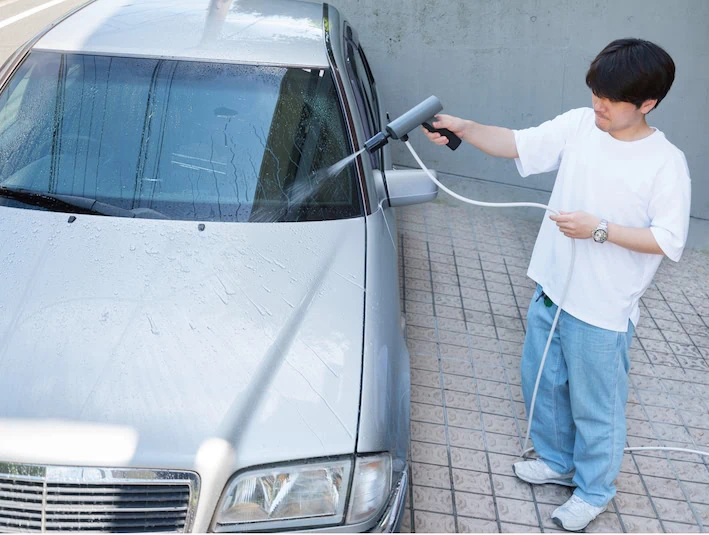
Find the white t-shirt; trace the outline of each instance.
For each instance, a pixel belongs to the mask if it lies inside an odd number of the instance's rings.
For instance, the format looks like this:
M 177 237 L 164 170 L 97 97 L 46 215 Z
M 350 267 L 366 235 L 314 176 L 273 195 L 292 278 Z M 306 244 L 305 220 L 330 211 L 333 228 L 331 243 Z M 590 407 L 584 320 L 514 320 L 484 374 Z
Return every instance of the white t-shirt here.
M 667 140 L 663 133 L 657 129 L 648 137 L 632 142 L 619 141 L 596 127 L 594 111 L 588 107 L 569 111 L 534 128 L 514 131 L 519 158 L 515 160 L 521 177 L 559 169 L 549 203 L 550 208 L 567 212 L 584 211 L 619 225 L 651 229 L 660 248 L 672 261 L 679 261 L 686 241 L 689 223 L 691 182 L 684 154 Z M 597 243 L 590 239 L 576 239 L 576 257 L 573 273 L 563 308 L 569 314 L 593 326 L 626 333 L 629 318 L 636 326 L 639 318 L 639 299 L 649 285 L 663 256 L 634 252 L 609 242 Z M 558 304 L 565 283 L 571 258 L 571 240 L 562 234 L 547 212 L 538 235 L 527 275 L 540 284 L 551 300 Z

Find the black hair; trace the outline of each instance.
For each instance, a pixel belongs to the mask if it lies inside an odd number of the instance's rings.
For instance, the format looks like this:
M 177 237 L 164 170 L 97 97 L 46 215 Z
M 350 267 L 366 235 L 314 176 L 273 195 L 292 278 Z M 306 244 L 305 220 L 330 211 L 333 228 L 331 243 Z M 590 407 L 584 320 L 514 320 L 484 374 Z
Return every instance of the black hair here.
M 656 107 L 669 91 L 675 76 L 675 65 L 669 54 L 656 44 L 640 39 L 626 38 L 613 41 L 604 48 L 593 61 L 586 76 L 586 84 L 596 96 L 618 102 L 630 102 L 638 108 L 647 100 L 657 99 Z

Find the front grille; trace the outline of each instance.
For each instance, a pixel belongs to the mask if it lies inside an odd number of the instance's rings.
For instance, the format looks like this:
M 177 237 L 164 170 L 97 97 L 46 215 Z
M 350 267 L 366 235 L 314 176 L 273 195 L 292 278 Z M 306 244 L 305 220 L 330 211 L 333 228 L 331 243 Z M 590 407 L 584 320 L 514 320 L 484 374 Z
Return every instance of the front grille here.
M 185 532 L 191 529 L 199 491 L 199 477 L 192 472 L 132 469 L 89 468 L 23 465 L 0 463 L 0 532 L 93 531 L 141 533 L 139 532 Z

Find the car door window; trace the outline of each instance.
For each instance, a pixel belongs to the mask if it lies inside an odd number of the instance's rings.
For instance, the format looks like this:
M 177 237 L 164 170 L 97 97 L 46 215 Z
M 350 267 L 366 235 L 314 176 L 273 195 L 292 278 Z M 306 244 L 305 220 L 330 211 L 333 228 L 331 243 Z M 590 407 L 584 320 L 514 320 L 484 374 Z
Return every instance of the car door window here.
M 359 62 L 368 82 L 365 89 L 368 89 L 372 106 L 372 110 L 377 126 L 377 130 L 381 130 L 381 113 L 378 96 L 376 88 L 376 84 L 370 66 L 363 49 L 362 50 L 361 43 L 358 47 L 358 54 Z
M 378 125 L 377 132 L 383 130 L 385 122 L 387 119 L 381 109 L 381 102 L 378 95 L 376 83 L 368 60 L 364 51 L 360 43 L 358 49 L 360 58 L 369 84 L 369 88 L 371 92 L 371 101 L 373 109 L 373 114 Z M 381 171 L 384 173 L 384 169 L 391 169 L 391 164 L 390 147 L 387 145 L 381 149 L 381 155 L 383 159 Z
M 347 65 L 348 71 L 358 108 L 364 126 L 366 138 L 369 139 L 381 130 L 381 123 L 378 110 L 378 103 L 375 102 L 376 96 L 371 85 L 367 70 L 361 54 L 361 48 L 355 43 L 353 39 L 347 38 L 346 43 Z M 370 155 L 373 169 L 383 169 L 382 152 L 380 149 L 377 153 Z

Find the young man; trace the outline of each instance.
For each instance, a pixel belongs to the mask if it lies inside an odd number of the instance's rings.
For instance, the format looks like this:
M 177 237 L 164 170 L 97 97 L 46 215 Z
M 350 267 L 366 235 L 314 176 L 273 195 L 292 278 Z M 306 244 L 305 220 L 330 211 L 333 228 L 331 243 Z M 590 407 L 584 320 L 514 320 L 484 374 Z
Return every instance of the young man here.
M 539 459 L 514 464 L 516 476 L 532 484 L 555 483 L 575 487 L 573 496 L 551 514 L 554 521 L 567 530 L 580 531 L 604 511 L 616 492 L 614 481 L 619 474 L 626 435 L 625 407 L 628 393 L 629 347 L 639 316 L 639 300 L 650 283 L 664 255 L 677 262 L 682 254 L 688 230 L 690 205 L 690 178 L 684 154 L 667 140 L 662 132 L 647 125 L 646 115 L 660 104 L 674 82 L 675 66 L 670 56 L 656 44 L 637 39 L 620 39 L 609 44 L 592 62 L 585 81 L 591 90 L 593 107 L 572 110 L 534 128 L 515 130 L 485 125 L 442 114 L 432 126 L 449 130 L 487 154 L 514 159 L 521 176 L 559 169 L 548 206 L 564 212 L 544 218 L 527 273 L 538 285 L 529 307 L 522 361 L 522 380 L 527 414 L 545 345 L 563 288 L 570 262 L 571 244 L 567 237 L 576 239 L 576 260 L 568 291 L 541 378 L 532 427 L 532 439 Z M 443 136 L 423 131 L 434 144 L 443 145 L 449 141 Z

